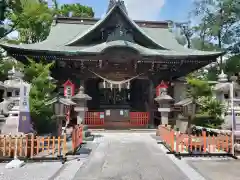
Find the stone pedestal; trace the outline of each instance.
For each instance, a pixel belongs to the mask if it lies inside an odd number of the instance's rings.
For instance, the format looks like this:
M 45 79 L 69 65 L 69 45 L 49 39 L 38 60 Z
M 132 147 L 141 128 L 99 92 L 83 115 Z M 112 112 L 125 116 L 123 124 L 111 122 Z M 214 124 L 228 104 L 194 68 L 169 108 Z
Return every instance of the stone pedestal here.
M 186 133 L 187 131 L 188 125 L 188 121 L 187 117 L 186 117 L 179 115 L 177 119 L 176 120 L 176 128 L 178 128 L 178 130 L 182 133 Z
M 84 121 L 85 116 L 85 112 L 88 111 L 87 105 L 87 101 L 92 99 L 91 97 L 84 93 L 84 88 L 82 85 L 79 89 L 79 91 L 76 95 L 72 97 L 72 99 L 76 104 L 74 110 L 78 113 L 77 116 L 77 124 L 82 124 Z
M 163 88 L 162 90 L 161 88 L 161 94 L 157 97 L 155 99 L 159 104 L 159 106 L 158 111 L 161 112 L 161 123 L 164 124 L 168 124 L 168 117 L 171 110 L 170 107 L 170 102 L 174 100 L 173 99 L 171 96 L 167 95 L 167 89 Z

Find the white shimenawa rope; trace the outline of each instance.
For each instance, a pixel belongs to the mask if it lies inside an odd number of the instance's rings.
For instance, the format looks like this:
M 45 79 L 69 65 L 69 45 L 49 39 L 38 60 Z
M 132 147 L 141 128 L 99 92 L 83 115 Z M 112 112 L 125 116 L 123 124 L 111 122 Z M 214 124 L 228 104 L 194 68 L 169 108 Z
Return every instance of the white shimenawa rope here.
M 110 85 L 110 88 L 112 91 L 113 85 L 118 85 L 119 91 L 121 91 L 122 85 L 123 84 L 127 83 L 127 87 L 129 90 L 130 86 L 130 81 L 134 79 L 135 79 L 143 74 L 144 73 L 138 74 L 138 75 L 128 79 L 126 79 L 119 81 L 110 80 L 106 78 L 103 77 L 95 72 L 91 71 L 93 70 L 87 69 L 98 77 L 102 79 L 103 79 L 103 87 L 106 88 L 106 83 L 107 81 Z

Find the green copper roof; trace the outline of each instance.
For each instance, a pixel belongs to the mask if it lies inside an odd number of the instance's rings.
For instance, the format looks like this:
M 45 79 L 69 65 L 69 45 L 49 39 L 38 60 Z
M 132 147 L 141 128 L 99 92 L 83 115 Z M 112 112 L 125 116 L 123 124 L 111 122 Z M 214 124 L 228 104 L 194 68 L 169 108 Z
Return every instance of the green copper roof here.
M 85 37 L 87 35 L 93 31 L 98 27 L 102 25 L 104 22 L 108 21 L 109 17 L 116 11 L 120 10 L 121 15 L 123 15 L 126 21 L 130 21 L 129 22 L 133 27 L 134 28 L 143 36 L 144 36 L 154 44 L 160 48 L 162 49 L 166 49 L 162 45 L 158 43 L 142 30 L 141 29 L 134 21 L 130 19 L 123 8 L 122 3 L 123 2 L 119 1 L 117 2 L 116 2 L 114 6 L 113 6 L 111 10 L 109 10 L 105 16 L 105 17 L 100 20 L 86 31 L 82 33 L 78 36 L 66 44 L 64 45 L 72 45 L 78 41 L 79 41 Z
M 52 26 L 49 36 L 46 40 L 38 43 L 32 44 L 24 44 L 18 45 L 8 44 L 4 43 L 0 44 L 3 48 L 12 52 L 16 51 L 17 54 L 22 50 L 38 52 L 45 52 L 53 55 L 56 54 L 72 55 L 97 54 L 104 52 L 107 48 L 118 47 L 124 47 L 131 48 L 135 50 L 140 54 L 144 56 L 157 56 L 175 58 L 184 58 L 200 56 L 213 56 L 215 58 L 223 54 L 222 52 L 212 52 L 200 51 L 186 48 L 179 44 L 172 33 L 166 28 L 158 27 L 139 27 L 134 21 L 129 18 L 124 9 L 120 8 L 122 7 L 120 3 L 116 3 L 108 12 L 105 17 L 93 25 L 84 20 L 79 21 L 78 23 L 60 22 Z M 144 37 L 159 47 L 154 49 L 148 48 L 132 42 L 122 40 L 118 40 L 96 44 L 90 45 L 79 46 L 75 45 L 77 41 L 79 41 L 104 23 L 108 21 L 109 16 L 117 10 L 120 11 L 126 20 Z
M 157 50 L 147 48 L 131 42 L 120 40 L 116 41 L 106 42 L 92 46 L 80 46 L 82 47 L 76 46 L 52 46 L 46 47 L 43 43 L 41 47 L 36 47 L 35 51 L 42 51 L 54 53 L 59 54 L 78 55 L 102 53 L 107 49 L 112 48 L 122 47 L 126 48 L 130 48 L 136 51 L 140 54 L 146 56 L 157 56 L 173 58 L 176 57 L 182 58 L 186 58 L 190 56 L 215 56 L 221 53 L 211 52 L 206 52 L 195 50 L 188 50 L 186 49 L 181 51 L 173 50 Z M 12 48 L 15 48 L 21 50 L 28 50 L 30 45 L 11 45 Z M 3 47 L 6 45 L 2 45 Z

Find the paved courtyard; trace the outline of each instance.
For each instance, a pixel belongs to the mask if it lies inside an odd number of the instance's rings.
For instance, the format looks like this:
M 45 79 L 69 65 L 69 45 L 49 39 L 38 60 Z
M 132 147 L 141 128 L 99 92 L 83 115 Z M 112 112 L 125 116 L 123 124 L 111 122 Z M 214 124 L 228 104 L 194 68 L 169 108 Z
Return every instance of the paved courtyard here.
M 113 132 L 101 132 L 95 133 L 97 136 L 93 142 L 89 142 L 81 148 L 80 155 L 68 157 L 68 161 L 63 165 L 59 162 L 27 163 L 24 167 L 17 169 L 5 169 L 5 164 L 0 164 L 0 180 L 12 180 L 16 179 L 23 180 L 90 180 L 240 180 L 240 170 L 239 172 L 240 161 L 227 159 L 223 160 L 213 159 L 204 160 L 201 158 L 184 158 L 180 161 L 172 155 L 166 154 L 166 150 L 162 145 L 158 144 L 153 133 L 145 132 L 115 131 Z
M 189 180 L 184 174 L 166 155 L 158 146 L 155 140 L 151 137 L 149 133 L 130 133 L 125 132 L 123 133 L 100 133 L 100 137 L 96 139 L 99 144 L 95 151 L 82 167 L 79 169 L 74 178 L 74 180 L 151 180 Z
M 189 161 L 189 163 L 195 170 L 204 175 L 206 180 L 240 180 L 240 173 L 239 169 L 240 165 L 240 161 L 238 160 L 197 160 L 193 161 Z

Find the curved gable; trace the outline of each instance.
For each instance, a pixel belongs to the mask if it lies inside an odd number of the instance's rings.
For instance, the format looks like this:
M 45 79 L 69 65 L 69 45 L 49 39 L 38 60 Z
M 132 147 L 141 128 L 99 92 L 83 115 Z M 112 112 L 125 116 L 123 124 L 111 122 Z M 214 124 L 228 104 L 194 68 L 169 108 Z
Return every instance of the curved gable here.
M 128 41 L 133 42 L 142 46 L 154 49 L 168 49 L 163 46 L 159 44 L 145 33 L 136 23 L 129 18 L 124 9 L 122 9 L 121 4 L 117 3 L 112 8 L 106 15 L 105 18 L 104 18 L 100 20 L 94 25 L 86 31 L 64 45 L 69 46 L 75 46 L 82 45 L 97 44 L 109 41 L 109 36 L 113 36 L 110 38 L 113 40 L 124 40 Z

